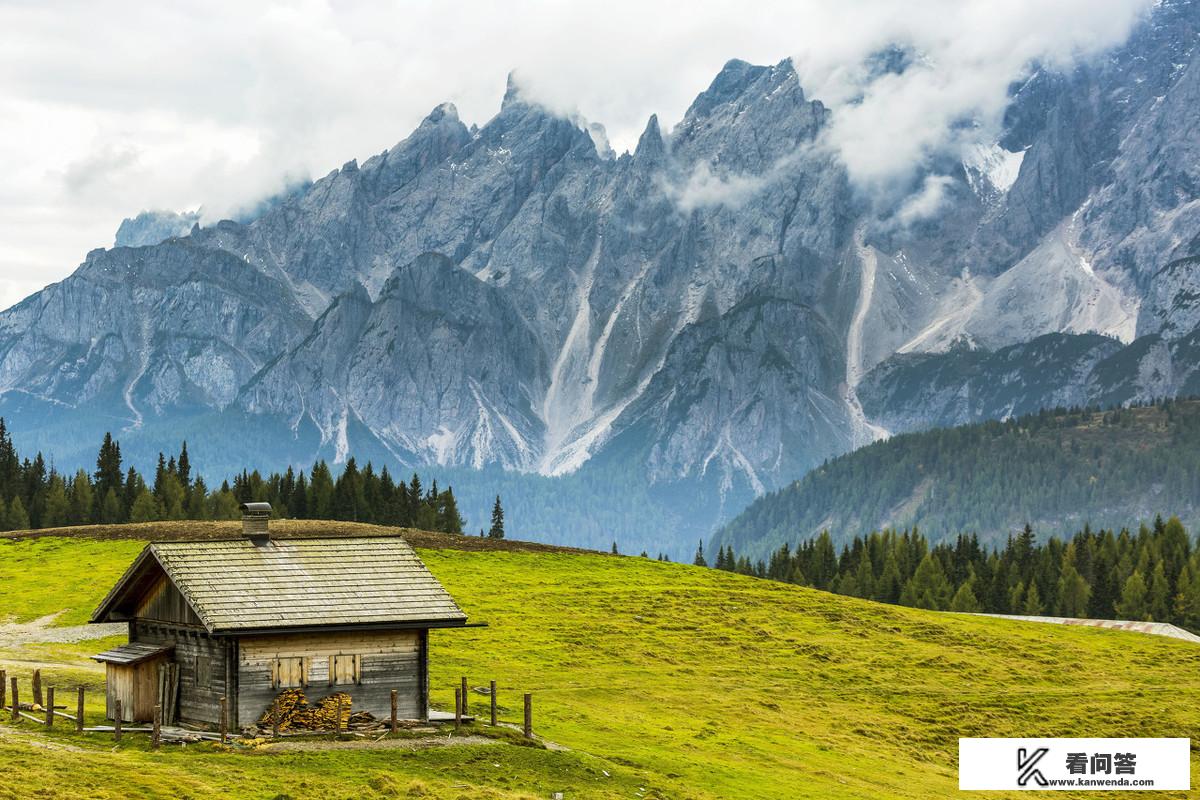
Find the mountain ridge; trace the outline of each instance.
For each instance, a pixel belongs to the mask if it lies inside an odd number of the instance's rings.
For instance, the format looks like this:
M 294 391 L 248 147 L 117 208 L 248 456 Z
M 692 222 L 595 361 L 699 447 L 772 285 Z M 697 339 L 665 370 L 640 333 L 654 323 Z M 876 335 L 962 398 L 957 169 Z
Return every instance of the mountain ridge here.
M 455 471 L 497 469 L 550 477 L 632 471 L 663 499 L 637 535 L 676 552 L 742 505 L 826 460 L 887 433 L 1008 415 L 1059 404 L 1138 401 L 1185 391 L 1192 385 L 1200 286 L 1192 259 L 1200 257 L 1200 155 L 1190 141 L 1199 76 L 1200 4 L 1163 3 L 1114 51 L 1062 74 L 1042 68 L 1015 85 L 1000 137 L 920 168 L 913 185 L 941 191 L 936 209 L 878 208 L 858 188 L 827 138 L 836 109 L 808 97 L 790 60 L 763 67 L 731 59 L 666 135 L 652 115 L 633 153 L 614 155 L 598 125 L 556 115 L 525 97 L 512 79 L 497 115 L 480 128 L 467 128 L 451 104 L 440 104 L 397 146 L 290 191 L 241 221 L 224 220 L 144 247 L 95 251 L 74 275 L 0 314 L 0 409 L 23 444 L 73 464 L 86 457 L 76 446 L 116 426 L 129 446 L 149 453 L 177 445 L 179 430 L 195 431 L 215 473 L 249 463 L 268 469 L 347 457 Z M 1151 152 L 1171 168 L 1147 171 Z M 914 68 L 896 57 L 887 70 Z

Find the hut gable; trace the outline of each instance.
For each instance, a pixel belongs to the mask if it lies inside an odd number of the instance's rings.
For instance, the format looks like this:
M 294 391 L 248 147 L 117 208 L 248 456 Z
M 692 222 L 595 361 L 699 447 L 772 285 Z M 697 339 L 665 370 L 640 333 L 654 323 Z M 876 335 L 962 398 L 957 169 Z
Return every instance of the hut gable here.
M 259 540 L 242 539 L 152 543 L 146 548 L 93 614 L 92 622 L 116 621 L 138 617 L 184 622 L 192 618 L 213 634 L 243 634 L 343 627 L 448 627 L 465 625 L 465 614 L 405 541 L 395 536 Z

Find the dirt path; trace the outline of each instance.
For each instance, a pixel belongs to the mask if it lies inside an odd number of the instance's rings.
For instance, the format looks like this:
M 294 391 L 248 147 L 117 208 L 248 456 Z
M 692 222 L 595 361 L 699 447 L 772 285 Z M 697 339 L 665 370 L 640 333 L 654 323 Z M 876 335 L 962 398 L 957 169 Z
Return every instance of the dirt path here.
M 24 623 L 9 622 L 0 624 L 0 648 L 10 648 L 37 643 L 71 643 L 126 633 L 127 627 L 126 623 L 106 624 L 91 624 L 72 626 L 53 627 L 53 622 L 64 612 L 58 612 Z

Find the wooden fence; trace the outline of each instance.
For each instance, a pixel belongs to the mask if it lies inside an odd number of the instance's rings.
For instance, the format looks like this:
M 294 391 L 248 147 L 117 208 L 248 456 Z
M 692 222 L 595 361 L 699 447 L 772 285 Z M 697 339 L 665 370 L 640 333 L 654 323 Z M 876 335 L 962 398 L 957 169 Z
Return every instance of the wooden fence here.
M 75 714 L 68 713 L 65 705 L 56 705 L 56 686 L 50 685 L 43 690 L 40 670 L 34 670 L 31 679 L 31 703 L 21 702 L 18 678 L 0 668 L 0 715 L 8 707 L 11 723 L 31 722 L 52 730 L 58 718 L 69 720 L 77 733 L 111 733 L 115 742 L 119 742 L 124 734 L 144 733 L 150 735 L 152 748 L 158 749 L 162 741 L 178 743 L 206 740 L 228 743 L 230 736 L 228 728 L 229 710 L 226 698 L 220 698 L 220 722 L 218 733 L 172 727 L 164 730 L 164 719 L 174 720 L 174 708 L 166 715 L 162 703 L 155 705 L 150 726 L 126 726 L 123 721 L 123 709 L 120 699 L 114 700 L 112 725 L 85 726 L 85 687 L 77 686 L 75 692 Z M 280 710 L 278 698 L 272 703 L 271 737 L 331 734 L 335 736 L 354 732 L 343 726 L 342 700 L 339 695 L 332 729 L 325 731 L 303 731 L 286 733 L 280 731 Z M 460 730 L 465 721 L 471 721 L 467 678 L 463 675 L 460 686 L 455 687 L 455 708 L 453 722 L 456 731 Z M 390 717 L 385 724 L 384 735 L 398 733 L 402 724 L 398 716 L 398 691 L 392 689 Z M 524 712 L 522 731 L 525 737 L 534 738 L 532 716 L 532 694 L 526 692 L 523 696 Z M 499 725 L 497 717 L 497 685 L 493 679 L 485 691 L 489 696 L 489 723 L 493 728 Z M 166 697 L 173 697 L 168 680 Z M 442 721 L 430 719 L 430 724 Z

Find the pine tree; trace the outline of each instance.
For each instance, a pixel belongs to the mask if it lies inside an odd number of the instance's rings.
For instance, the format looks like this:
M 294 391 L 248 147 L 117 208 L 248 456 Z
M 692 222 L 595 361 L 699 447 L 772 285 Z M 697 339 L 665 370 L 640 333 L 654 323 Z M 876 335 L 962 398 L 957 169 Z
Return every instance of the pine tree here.
M 93 488 L 86 472 L 80 468 L 76 474 L 71 486 L 70 499 L 70 525 L 83 525 L 90 524 L 94 519 L 94 495 Z
M 6 524 L 5 526 L 7 530 L 27 530 L 30 526 L 30 520 L 20 496 L 14 496 L 8 506 L 6 513 Z
M 120 447 L 118 442 L 114 441 L 110 433 L 106 433 L 97 457 L 97 468 L 95 474 L 95 495 L 97 502 L 104 502 L 109 491 L 120 491 L 122 487 L 122 476 Z
M 611 554 L 615 555 L 619 555 L 619 551 L 618 549 L 617 542 L 614 540 L 611 547 Z
M 1200 574 L 1194 572 L 1186 563 L 1181 572 L 1177 582 L 1179 589 L 1174 601 L 1175 620 L 1177 624 L 1194 631 L 1200 630 Z
M 1075 567 L 1076 553 L 1074 542 L 1068 546 L 1063 558 L 1057 589 L 1058 601 L 1058 612 L 1061 616 L 1075 618 L 1086 616 L 1091 593 L 1091 587 Z
M 1169 584 L 1166 577 L 1163 561 L 1157 560 L 1151 573 L 1151 577 L 1147 592 L 1147 602 L 1150 619 L 1158 621 L 1169 621 L 1171 617 L 1171 598 Z
M 130 522 L 141 523 L 155 521 L 159 518 L 158 513 L 157 504 L 153 495 L 148 488 L 143 487 L 136 498 L 130 511 Z
M 99 522 L 102 524 L 117 524 L 122 522 L 122 510 L 120 500 L 116 489 L 109 489 L 103 498 L 100 510 L 100 515 Z
M 182 442 L 177 467 L 177 476 L 186 491 L 190 491 L 192 486 L 190 463 L 186 440 Z
M 69 524 L 70 518 L 70 504 L 63 478 L 57 474 L 52 474 L 49 481 L 44 512 L 42 519 L 43 527 L 57 527 Z
M 927 553 L 919 564 L 912 577 L 906 584 L 901 596 L 901 604 L 933 610 L 943 610 L 948 607 L 951 597 L 951 588 L 940 562 L 932 553 Z
M 497 493 L 493 506 L 491 516 L 491 526 L 488 532 L 488 537 L 496 539 L 503 539 L 505 535 L 504 526 L 504 512 L 501 503 L 501 498 Z
M 462 534 L 465 521 L 458 510 L 456 499 L 453 493 L 452 487 L 449 487 L 437 497 L 438 510 L 437 519 L 437 530 L 445 533 Z
M 1148 591 L 1144 579 L 1139 571 L 1135 570 L 1126 581 L 1123 587 L 1120 599 L 1116 606 L 1115 611 L 1120 619 L 1134 621 L 1149 621 Z
M 331 473 L 327 465 L 323 460 L 313 465 L 308 491 L 307 505 L 308 509 L 308 519 L 331 519 L 333 510 L 334 486 Z
M 695 555 L 693 563 L 696 566 L 707 567 L 708 565 L 703 552 L 703 542 L 701 538 L 698 545 L 698 548 Z M 614 544 L 614 553 L 615 551 L 615 542 Z
M 977 613 L 980 609 L 979 603 L 973 591 L 973 581 L 969 580 L 963 582 L 955 593 L 950 602 L 949 611 L 971 613 Z
M 1023 605 L 1020 613 L 1027 616 L 1039 616 L 1043 614 L 1045 610 L 1040 598 L 1036 582 L 1030 582 L 1026 593 L 1024 599 Z

